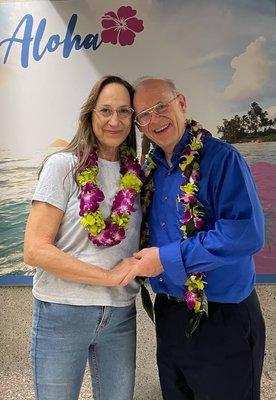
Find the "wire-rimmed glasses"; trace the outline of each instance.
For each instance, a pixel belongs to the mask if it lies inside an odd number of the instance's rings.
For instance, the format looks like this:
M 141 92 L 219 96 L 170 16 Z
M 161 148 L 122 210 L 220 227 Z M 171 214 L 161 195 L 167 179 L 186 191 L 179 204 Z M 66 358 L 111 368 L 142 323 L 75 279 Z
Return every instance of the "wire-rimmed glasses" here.
M 153 111 L 156 115 L 162 115 L 168 111 L 170 103 L 174 101 L 178 96 L 178 93 L 175 97 L 165 102 L 160 102 L 146 110 L 143 111 L 137 114 L 134 120 L 135 123 L 140 126 L 145 126 L 149 124 L 151 120 Z
M 123 106 L 117 108 L 117 110 L 107 106 L 103 106 L 98 108 L 93 109 L 93 111 L 96 111 L 102 118 L 109 119 L 110 119 L 113 115 L 115 111 L 117 115 L 120 120 L 125 119 L 131 118 L 132 115 L 134 111 L 130 106 Z

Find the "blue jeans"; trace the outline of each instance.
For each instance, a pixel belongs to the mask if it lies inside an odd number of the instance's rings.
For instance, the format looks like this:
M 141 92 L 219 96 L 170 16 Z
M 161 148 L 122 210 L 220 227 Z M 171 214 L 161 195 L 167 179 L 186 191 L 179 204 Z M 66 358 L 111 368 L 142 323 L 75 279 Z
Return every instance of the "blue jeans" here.
M 89 361 L 94 395 L 94 400 L 129 400 L 133 399 L 135 372 L 136 346 L 136 311 L 135 304 L 125 307 L 93 306 L 74 306 L 44 302 L 34 299 L 34 308 L 31 351 L 36 400 L 78 400 L 79 394 L 87 361 Z

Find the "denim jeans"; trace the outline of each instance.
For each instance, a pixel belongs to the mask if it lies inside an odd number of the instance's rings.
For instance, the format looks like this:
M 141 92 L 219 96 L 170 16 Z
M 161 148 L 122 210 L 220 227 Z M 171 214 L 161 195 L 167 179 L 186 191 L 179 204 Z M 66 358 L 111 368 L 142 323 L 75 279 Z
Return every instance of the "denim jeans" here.
M 34 307 L 32 337 L 31 351 L 36 400 L 74 400 L 78 399 L 87 360 L 89 361 L 94 395 L 94 400 L 129 400 L 133 399 L 135 373 L 136 343 L 136 311 L 135 304 L 124 307 L 94 306 L 77 306 L 58 304 L 45 302 L 34 299 Z

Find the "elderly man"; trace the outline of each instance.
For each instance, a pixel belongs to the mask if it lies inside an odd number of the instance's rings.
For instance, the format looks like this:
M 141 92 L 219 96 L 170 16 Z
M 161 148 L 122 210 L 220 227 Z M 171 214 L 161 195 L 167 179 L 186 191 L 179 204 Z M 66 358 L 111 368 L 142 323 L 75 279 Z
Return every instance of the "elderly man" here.
M 260 400 L 260 382 L 264 352 L 265 327 L 254 285 L 255 281 L 255 269 L 253 256 L 264 244 L 264 226 L 263 215 L 253 179 L 246 163 L 237 150 L 230 145 L 214 138 L 196 122 L 185 119 L 186 101 L 170 80 L 148 78 L 141 81 L 136 88 L 134 103 L 137 125 L 150 141 L 155 143 L 152 160 L 148 162 L 148 175 L 144 205 L 148 212 L 149 248 L 145 248 L 134 256 L 140 260 L 121 284 L 126 284 L 136 276 L 148 276 L 156 296 L 155 309 L 157 340 L 157 359 L 163 396 L 164 400 Z M 208 301 L 208 317 L 204 291 Z

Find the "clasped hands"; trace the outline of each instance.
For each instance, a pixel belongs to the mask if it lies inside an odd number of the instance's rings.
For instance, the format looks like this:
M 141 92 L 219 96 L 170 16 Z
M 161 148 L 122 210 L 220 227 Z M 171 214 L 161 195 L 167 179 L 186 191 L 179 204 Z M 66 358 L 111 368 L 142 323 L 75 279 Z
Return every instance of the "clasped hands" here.
M 137 277 L 154 277 L 158 275 L 163 272 L 163 268 L 160 260 L 159 253 L 159 249 L 156 247 L 152 247 L 150 248 L 145 248 L 138 252 L 133 254 L 133 257 L 127 258 L 123 260 L 118 264 L 110 271 L 113 276 L 117 275 L 116 276 L 117 284 L 120 286 L 125 286 Z

